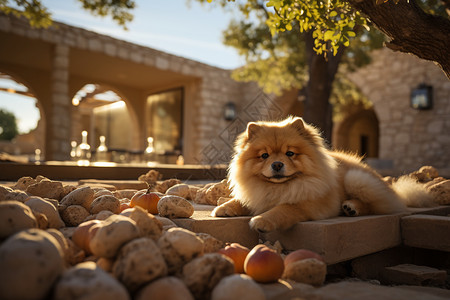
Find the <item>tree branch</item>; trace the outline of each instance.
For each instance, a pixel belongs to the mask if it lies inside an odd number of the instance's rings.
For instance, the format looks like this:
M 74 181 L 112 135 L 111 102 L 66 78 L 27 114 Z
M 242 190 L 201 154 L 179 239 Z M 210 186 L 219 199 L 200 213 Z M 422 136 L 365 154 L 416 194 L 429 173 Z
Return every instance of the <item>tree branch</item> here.
M 450 10 L 450 0 L 441 0 L 441 1 L 446 8 L 447 12 L 447 14 Z
M 393 50 L 413 54 L 422 59 L 433 61 L 439 65 L 450 80 L 450 57 L 449 53 L 450 45 L 450 21 L 446 18 L 425 13 L 417 4 L 414 0 L 400 0 L 397 4 L 392 1 L 377 5 L 374 0 L 347 0 L 353 7 L 365 15 L 384 33 L 391 39 L 385 46 Z

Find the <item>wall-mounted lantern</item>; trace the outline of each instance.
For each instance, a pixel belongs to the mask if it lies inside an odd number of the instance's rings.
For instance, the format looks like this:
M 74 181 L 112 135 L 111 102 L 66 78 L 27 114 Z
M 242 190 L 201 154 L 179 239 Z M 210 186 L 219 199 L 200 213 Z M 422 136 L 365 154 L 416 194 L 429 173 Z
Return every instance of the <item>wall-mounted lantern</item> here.
M 432 86 L 422 83 L 411 91 L 411 100 L 410 98 L 411 103 L 410 103 L 412 108 L 420 110 L 432 109 Z
M 225 120 L 230 121 L 234 120 L 236 117 L 236 107 L 234 103 L 232 102 L 228 102 L 224 107 L 224 116 Z

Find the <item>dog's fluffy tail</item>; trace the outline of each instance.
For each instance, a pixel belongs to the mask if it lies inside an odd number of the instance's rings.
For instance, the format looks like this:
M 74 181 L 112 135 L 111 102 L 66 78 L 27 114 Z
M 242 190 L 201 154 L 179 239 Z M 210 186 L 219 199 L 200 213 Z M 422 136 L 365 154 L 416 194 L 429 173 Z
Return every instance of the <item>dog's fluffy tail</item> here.
M 346 173 L 344 181 L 345 189 L 350 198 L 354 198 L 358 199 L 369 206 L 372 213 L 378 214 L 395 213 L 407 210 L 407 206 L 412 207 L 429 207 L 435 205 L 431 196 L 423 186 L 410 177 L 404 176 L 399 178 L 396 182 L 391 185 L 383 180 L 377 175 L 367 170 L 359 169 L 352 169 Z
M 424 185 L 417 182 L 415 179 L 406 175 L 400 177 L 397 181 L 393 182 L 392 187 L 397 194 L 405 205 L 409 207 L 432 207 L 437 205 L 433 200 L 433 198 Z

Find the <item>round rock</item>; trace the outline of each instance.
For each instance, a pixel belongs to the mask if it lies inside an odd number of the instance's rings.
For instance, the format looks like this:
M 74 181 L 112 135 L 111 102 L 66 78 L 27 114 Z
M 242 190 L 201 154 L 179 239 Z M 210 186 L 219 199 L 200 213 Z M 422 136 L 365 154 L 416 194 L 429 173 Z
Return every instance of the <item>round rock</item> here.
M 178 196 L 172 195 L 168 195 L 161 198 L 158 203 L 157 208 L 160 216 L 165 217 L 172 219 L 177 218 L 188 218 L 193 215 L 194 211 L 194 207 L 190 202 L 183 198 Z

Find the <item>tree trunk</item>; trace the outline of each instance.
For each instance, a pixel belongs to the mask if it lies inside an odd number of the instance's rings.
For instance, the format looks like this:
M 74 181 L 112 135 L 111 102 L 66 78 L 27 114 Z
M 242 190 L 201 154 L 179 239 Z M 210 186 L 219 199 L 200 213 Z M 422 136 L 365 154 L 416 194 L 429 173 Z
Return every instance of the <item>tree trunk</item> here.
M 322 131 L 322 135 L 330 145 L 331 144 L 332 126 L 332 107 L 329 100 L 332 90 L 332 85 L 344 50 L 341 46 L 336 56 L 329 55 L 327 59 L 322 55 L 317 55 L 313 49 L 314 43 L 311 33 L 305 33 L 305 42 L 309 71 L 309 80 L 306 87 L 306 99 L 304 109 L 304 117 L 305 121 L 314 125 Z
M 365 15 L 384 33 L 391 39 L 385 46 L 393 50 L 413 54 L 422 59 L 433 61 L 439 65 L 450 80 L 450 57 L 449 53 L 450 45 L 450 20 L 446 18 L 425 13 L 417 4 L 414 0 L 401 0 L 396 4 L 393 0 L 377 5 L 375 0 L 347 0 L 354 8 Z

